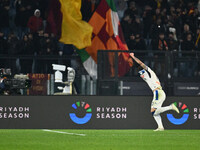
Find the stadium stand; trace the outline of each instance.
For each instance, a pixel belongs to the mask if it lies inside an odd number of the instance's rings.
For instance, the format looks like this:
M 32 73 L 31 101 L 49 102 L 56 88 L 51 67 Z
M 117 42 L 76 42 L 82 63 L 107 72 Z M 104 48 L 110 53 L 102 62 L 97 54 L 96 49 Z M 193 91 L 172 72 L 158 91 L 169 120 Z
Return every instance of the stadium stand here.
M 130 50 L 134 50 L 138 52 L 146 50 L 145 54 L 143 53 L 138 53 L 138 57 L 150 56 L 155 60 L 161 55 L 156 51 L 166 51 L 177 52 L 178 58 L 189 59 L 194 57 L 198 59 L 199 57 L 198 52 L 200 48 L 200 0 L 146 0 L 115 0 L 116 7 L 124 34 L 125 39 Z M 72 45 L 65 45 L 59 42 L 57 35 L 55 35 L 48 30 L 48 20 L 47 22 L 50 1 L 46 0 L 0 0 L 0 49 L 1 61 L 0 59 L 1 68 L 11 68 L 13 73 L 52 73 L 49 68 L 51 63 L 56 61 L 63 64 L 63 60 L 48 60 L 48 56 L 55 56 L 57 57 L 65 55 L 71 56 L 73 55 L 77 56 L 76 51 Z M 191 62 L 175 63 L 174 68 L 175 71 L 174 76 L 185 76 L 187 77 L 200 76 L 200 63 L 192 61 Z M 88 21 L 98 5 L 100 0 L 82 0 L 82 6 L 81 10 L 84 20 Z M 155 71 L 159 74 L 163 73 L 162 69 L 165 69 L 161 63 L 154 63 L 152 67 L 161 66 Z M 40 11 L 39 27 L 37 23 L 33 26 L 31 26 L 31 22 L 36 22 L 33 20 L 37 20 L 36 13 Z M 76 65 L 80 61 L 74 61 L 66 60 L 65 63 L 70 66 Z M 32 58 L 35 56 L 46 56 L 46 59 L 36 60 Z M 24 58 L 19 58 L 20 55 L 29 56 Z M 8 56 L 13 56 L 13 59 L 8 59 Z M 176 71 L 179 66 L 180 71 Z M 186 71 L 188 67 L 191 71 Z

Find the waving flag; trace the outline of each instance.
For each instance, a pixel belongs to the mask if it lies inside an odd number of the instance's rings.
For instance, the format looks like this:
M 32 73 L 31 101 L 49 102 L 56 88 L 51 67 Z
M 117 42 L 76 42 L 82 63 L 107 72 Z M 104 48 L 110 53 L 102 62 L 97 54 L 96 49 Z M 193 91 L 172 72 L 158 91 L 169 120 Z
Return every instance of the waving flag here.
M 121 28 L 120 23 L 113 0 L 101 0 L 100 4 L 99 5 L 90 20 L 89 23 L 93 28 L 92 39 L 92 45 L 80 51 L 80 55 L 82 59 L 84 67 L 85 67 L 89 74 L 93 77 L 97 76 L 97 51 L 100 50 L 128 50 L 128 48 L 123 37 L 123 34 Z M 119 57 L 118 70 L 119 71 L 118 75 L 121 76 L 125 75 L 128 71 L 132 65 L 132 60 L 129 56 L 129 53 L 119 53 Z M 109 62 L 111 66 L 113 65 L 114 55 L 111 54 L 109 57 Z M 115 68 L 111 67 L 111 76 L 114 76 L 114 69 Z
M 116 10 L 113 0 L 102 0 L 88 23 L 81 20 L 82 16 L 81 17 L 80 10 L 81 0 L 51 0 L 49 11 L 49 14 L 47 19 L 48 25 L 48 29 L 60 38 L 60 41 L 66 44 L 72 44 L 81 50 L 77 50 L 80 56 L 84 66 L 87 71 L 92 78 L 97 78 L 97 50 L 129 50 L 125 42 Z M 128 53 L 118 53 L 119 57 L 118 58 L 118 71 L 119 71 L 118 75 L 122 76 L 126 74 L 132 65 L 132 59 L 130 58 Z M 111 68 L 111 76 L 114 76 L 114 55 L 109 54 L 109 61 Z M 91 30 L 93 26 L 93 31 Z
M 81 5 L 81 0 L 52 0 L 50 4 L 49 13 L 47 20 L 48 24 L 48 30 L 49 30 L 59 37 L 59 41 L 65 44 L 72 44 L 78 48 L 79 49 L 81 49 L 91 45 L 92 30 L 93 30 L 91 26 L 86 22 L 82 20 L 82 16 L 80 11 Z

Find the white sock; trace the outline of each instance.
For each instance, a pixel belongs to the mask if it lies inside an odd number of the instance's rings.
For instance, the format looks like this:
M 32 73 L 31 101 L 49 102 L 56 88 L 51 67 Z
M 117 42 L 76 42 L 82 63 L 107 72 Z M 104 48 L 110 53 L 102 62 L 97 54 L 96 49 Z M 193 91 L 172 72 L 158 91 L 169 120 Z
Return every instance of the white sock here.
M 158 126 L 158 128 L 164 128 L 162 123 L 162 119 L 160 115 L 155 115 L 153 116 Z
M 159 115 L 159 114 L 169 110 L 172 110 L 172 106 L 170 104 L 169 106 L 163 107 L 161 107 L 157 108 L 154 114 L 155 115 Z

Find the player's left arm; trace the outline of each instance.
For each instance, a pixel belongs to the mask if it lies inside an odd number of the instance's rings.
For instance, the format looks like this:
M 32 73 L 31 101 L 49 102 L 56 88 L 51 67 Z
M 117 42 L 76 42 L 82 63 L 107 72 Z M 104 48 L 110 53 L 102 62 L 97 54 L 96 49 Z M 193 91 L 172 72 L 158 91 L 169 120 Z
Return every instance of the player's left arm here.
M 134 53 L 130 53 L 130 56 L 140 65 L 143 69 L 147 70 L 148 68 L 141 60 L 134 56 Z

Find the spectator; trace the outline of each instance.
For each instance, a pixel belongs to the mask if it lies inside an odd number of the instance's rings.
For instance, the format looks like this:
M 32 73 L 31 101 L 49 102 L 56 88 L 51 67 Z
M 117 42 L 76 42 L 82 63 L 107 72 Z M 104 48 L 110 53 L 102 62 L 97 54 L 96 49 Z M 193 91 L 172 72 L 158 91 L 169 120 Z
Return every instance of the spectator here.
M 30 40 L 33 44 L 33 34 L 32 33 L 28 33 L 28 36 L 29 42 Z M 35 48 L 34 51 L 35 53 Z
M 142 17 L 143 17 L 144 30 L 143 34 L 144 32 L 144 38 L 147 39 L 150 37 L 150 33 L 151 27 L 153 23 L 153 16 L 152 7 L 151 7 L 147 5 L 146 7 L 145 5 L 145 9 Z
M 38 9 L 36 9 L 33 16 L 30 17 L 28 22 L 28 26 L 30 30 L 30 32 L 34 34 L 38 32 L 36 31 L 39 31 L 39 29 L 43 29 L 43 20 L 40 16 L 40 10 Z
M 11 31 L 14 32 L 16 32 L 15 21 L 16 9 L 15 5 L 16 7 L 15 2 L 15 0 L 10 0 L 10 4 L 9 15 L 9 23 L 10 27 L 9 25 Z
M 155 14 L 153 19 L 155 20 L 160 19 L 161 19 L 161 10 L 162 9 L 158 8 L 155 10 Z
M 34 40 L 36 48 L 36 51 L 37 55 L 43 55 L 44 54 L 45 40 L 44 34 L 44 30 L 40 29 L 37 33 L 38 34 L 34 36 Z
M 4 38 L 4 33 L 2 32 L 0 32 L 0 54 L 6 54 L 7 52 L 7 42 L 5 36 Z
M 179 6 L 177 9 L 176 7 L 176 13 L 177 15 L 175 20 L 174 21 L 174 28 L 176 29 L 176 33 L 179 40 L 181 38 L 182 28 L 181 27 L 183 26 L 182 15 L 182 10 Z
M 176 37 L 175 37 L 173 32 L 169 32 L 168 35 L 167 41 L 168 49 L 171 51 L 175 51 L 173 52 L 177 51 L 178 52 L 179 48 L 179 47 Z M 178 62 L 174 62 L 173 65 L 174 66 L 173 71 L 173 75 L 176 76 L 177 76 L 178 70 L 179 69 L 177 69 L 180 63 Z M 178 53 L 177 53 L 173 53 L 173 56 L 175 60 L 176 58 L 177 56 L 178 58 Z
M 8 53 L 7 52 L 7 42 L 4 36 L 4 33 L 2 32 L 0 32 L 0 55 Z M 4 59 L 0 58 L 0 68 L 4 68 L 5 66 L 5 60 L 7 59 Z
M 190 33 L 189 32 L 186 36 L 186 38 L 181 45 L 181 50 L 184 51 L 190 51 L 190 52 L 195 50 L 194 42 L 193 42 L 192 38 L 192 34 Z M 182 56 L 191 56 L 191 55 L 187 53 Z
M 165 36 L 164 32 L 160 32 L 159 34 L 159 38 L 153 41 L 152 45 L 153 49 L 153 50 L 157 50 L 164 51 L 168 50 L 168 46 L 166 40 L 165 41 Z
M 178 51 L 178 43 L 174 37 L 174 34 L 171 32 L 169 32 L 167 41 L 168 49 L 171 51 Z
M 125 0 L 118 0 L 117 3 L 116 7 L 117 5 L 117 11 L 120 21 L 121 21 L 124 15 L 125 10 L 128 8 L 127 3 Z
M 128 6 L 128 8 L 125 12 L 125 13 L 130 15 L 131 17 L 131 18 L 135 19 L 135 16 L 139 15 L 138 10 L 136 6 L 136 3 L 133 1 L 129 1 Z
M 18 34 L 19 37 L 22 38 L 22 36 L 28 32 L 27 24 L 30 16 L 31 16 L 34 10 L 34 4 L 32 0 L 16 0 L 16 11 L 15 24 L 17 28 Z
M 12 56 L 13 55 L 18 54 L 19 50 L 18 52 L 19 48 L 19 40 L 15 34 L 14 33 L 10 33 L 8 37 L 8 52 L 7 53 Z
M 50 37 L 53 47 L 55 56 L 56 54 L 57 56 L 60 49 L 58 44 L 58 40 L 56 36 L 52 33 L 50 33 Z
M 125 25 L 125 22 L 122 22 L 123 26 L 122 24 L 123 28 L 125 28 L 124 26 L 130 27 L 129 28 L 130 32 L 126 29 L 127 30 L 126 33 L 127 34 L 130 36 L 125 38 L 128 38 L 128 42 L 127 42 L 129 49 L 135 49 L 135 45 L 136 43 L 135 38 L 136 34 L 140 39 L 140 37 L 142 34 L 143 28 L 143 24 L 142 24 L 140 19 L 138 15 L 137 17 L 136 15 L 135 20 L 131 21 L 129 25 L 129 21 L 128 23 L 127 21 L 128 24 Z M 125 36 L 127 36 L 126 34 Z M 130 34 L 131 33 L 133 34 Z
M 139 51 L 144 50 L 142 51 L 146 50 L 146 45 L 144 39 L 143 40 L 140 34 L 136 34 L 135 37 L 135 41 L 134 45 L 133 50 L 135 50 L 139 52 Z M 143 53 L 138 53 L 137 56 L 145 56 L 145 54 Z
M 125 39 L 129 48 L 130 49 L 131 49 L 133 44 L 132 42 L 134 42 L 135 37 L 134 35 L 136 34 L 136 30 L 134 29 L 133 18 L 131 18 L 130 14 L 126 13 L 128 14 L 125 14 L 121 22 L 121 24 L 124 34 Z
M 200 0 L 198 2 L 198 3 L 197 7 L 200 14 Z
M 153 40 L 152 45 L 153 50 L 162 51 L 163 51 L 163 52 L 168 50 L 169 49 L 167 43 L 167 41 L 166 41 L 164 32 L 160 32 L 158 38 L 155 40 Z M 160 61 L 155 63 L 154 68 L 157 74 L 163 76 L 164 76 L 165 71 L 165 67 L 164 63 L 166 63 L 162 61 L 164 57 L 163 53 L 155 52 L 154 55 L 155 58 L 160 59 Z
M 24 35 L 20 45 L 21 49 L 20 54 L 22 55 L 29 56 L 27 55 L 32 56 L 34 53 L 34 45 L 32 39 L 29 39 L 28 35 Z M 21 72 L 26 74 L 27 73 L 32 73 L 32 66 L 33 60 L 29 58 L 30 59 L 23 59 L 23 57 L 20 61 L 21 68 Z
M 7 35 L 8 37 L 9 31 L 9 17 L 10 1 L 8 0 L 0 0 L 0 28 L 6 37 Z
M 41 12 L 41 16 L 42 18 L 46 18 L 46 13 L 48 6 L 48 4 L 51 2 L 48 0 L 33 0 L 34 6 L 35 6 L 34 9 L 36 9 L 36 8 L 40 10 Z
M 172 33 L 171 34 L 173 35 L 173 39 L 177 41 L 178 39 L 177 38 L 176 29 L 173 24 L 169 22 L 167 25 L 167 30 L 166 34 Z
M 152 40 L 154 40 L 158 37 L 160 32 L 161 32 L 165 33 L 166 31 L 164 25 L 163 26 L 162 21 L 159 17 L 156 21 L 157 22 L 153 24 L 151 30 L 151 36 Z
M 33 56 L 36 52 L 36 47 L 34 42 L 35 42 L 33 38 L 33 34 L 32 33 L 28 33 L 27 35 L 28 37 L 28 41 L 31 46 L 32 44 L 31 54 L 33 54 Z
M 93 13 L 97 7 L 99 2 L 99 0 L 82 0 L 82 5 L 81 10 L 83 18 L 83 20 L 88 21 L 89 21 L 89 20 L 91 17 Z
M 40 30 L 36 33 L 38 34 L 34 34 L 33 37 L 35 48 L 35 55 L 39 56 L 43 55 L 44 48 L 45 46 L 45 42 L 44 33 L 43 29 L 38 29 Z M 44 69 L 44 61 L 40 59 L 36 59 L 35 62 L 35 69 L 34 67 L 35 71 L 34 72 L 38 73 L 42 73 Z M 40 66 L 37 65 L 40 64 Z
M 199 40 L 197 40 L 199 35 L 198 29 L 200 24 L 200 15 L 198 5 L 199 1 L 171 0 L 116 0 L 118 2 L 116 6 L 119 16 L 126 41 L 129 48 L 137 50 L 142 49 L 152 49 L 151 46 L 156 50 L 177 50 L 181 47 L 185 51 L 191 52 L 187 49 L 199 50 Z M 28 36 L 28 42 L 30 38 L 33 44 L 34 41 L 33 51 L 39 55 L 56 55 L 60 49 L 63 52 L 59 53 L 69 55 L 73 54 L 74 50 L 72 45 L 63 45 L 64 48 L 58 48 L 58 41 L 53 34 L 50 37 L 50 32 L 47 38 L 47 34 L 42 34 L 45 23 L 45 12 L 49 2 L 48 0 L 0 0 L 0 31 L 3 31 L 5 37 L 2 41 L 2 36 L 0 32 L 0 45 L 1 53 L 9 53 L 10 55 L 14 55 L 18 54 L 16 43 L 18 37 L 21 38 L 23 34 L 27 33 L 29 28 L 31 32 Z M 82 12 L 84 20 L 88 21 L 98 5 L 100 0 L 82 0 Z M 17 27 L 18 36 L 16 41 L 12 39 L 9 35 L 9 42 L 11 38 L 14 44 L 10 45 L 2 51 L 3 44 L 8 34 L 12 32 L 15 28 L 12 20 L 15 16 L 15 23 Z M 162 32 L 168 37 L 161 40 L 159 33 Z M 183 54 L 183 57 L 190 57 L 194 55 L 190 54 L 187 55 Z M 190 41 L 190 35 L 187 34 L 192 34 L 191 39 L 195 39 Z M 157 52 L 154 57 L 160 56 Z M 143 44 L 143 36 L 146 44 Z M 12 30 L 9 32 L 9 25 Z M 21 45 L 28 46 L 21 42 Z M 16 8 L 16 18 L 15 15 L 15 6 Z M 34 17 L 32 15 L 35 9 Z M 9 16 L 11 21 L 9 23 Z M 126 8 L 128 3 L 128 9 Z
M 190 32 L 191 34 L 190 27 L 188 24 L 184 24 L 183 29 L 182 35 L 181 38 L 181 42 L 186 41 L 187 37 L 187 36 Z
M 53 56 L 56 52 L 56 48 L 57 48 L 54 42 L 51 37 L 50 37 L 48 33 L 44 33 L 44 40 L 45 38 L 44 43 L 44 48 L 42 54 L 45 55 Z M 45 68 L 44 73 L 51 73 L 49 72 L 53 73 L 51 68 L 52 68 L 52 64 L 56 61 L 52 60 L 45 60 L 44 65 L 45 65 L 44 70 Z
M 10 35 L 8 37 L 8 42 L 7 40 L 8 48 L 7 54 L 10 56 L 14 56 L 18 54 L 19 54 L 19 41 L 17 37 L 14 33 L 10 33 Z M 5 67 L 10 68 L 11 68 L 13 74 L 18 73 L 19 69 L 18 67 L 17 69 L 17 64 L 16 64 L 18 59 L 9 59 L 8 63 L 7 61 L 7 66 Z
M 35 43 L 35 39 L 34 41 L 33 34 L 32 33 L 28 33 L 28 39 L 30 43 L 30 45 L 34 45 L 32 46 L 33 48 L 33 55 L 36 56 L 37 54 L 37 49 Z M 35 59 L 33 59 L 32 71 L 34 74 L 36 70 L 35 67 L 36 69 L 35 63 Z
M 136 16 L 135 19 L 134 25 L 135 23 L 134 27 L 136 34 L 143 35 L 143 22 L 142 22 L 140 17 L 138 16 Z
M 200 50 L 200 29 L 199 27 L 196 31 L 195 40 L 196 38 L 195 45 L 195 50 Z
M 194 44 L 193 40 L 192 39 L 192 34 L 190 33 L 188 33 L 186 37 L 186 40 L 182 42 L 184 43 L 181 44 L 181 50 L 186 52 L 187 53 L 183 53 L 182 56 L 186 58 L 186 62 L 184 63 L 183 64 L 183 68 L 181 70 L 183 74 L 187 77 L 192 77 L 194 74 L 195 70 L 197 66 L 197 63 L 192 61 L 192 60 L 195 56 L 195 54 L 189 53 L 187 52 L 194 52 L 195 47 Z
M 190 13 L 188 15 L 188 21 L 189 19 L 188 23 L 190 27 L 191 32 L 194 33 L 196 32 L 196 30 L 198 27 L 199 18 L 200 16 L 197 8 L 192 8 L 195 6 L 192 6 L 191 10 L 190 8 Z

